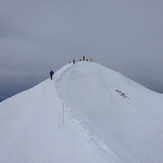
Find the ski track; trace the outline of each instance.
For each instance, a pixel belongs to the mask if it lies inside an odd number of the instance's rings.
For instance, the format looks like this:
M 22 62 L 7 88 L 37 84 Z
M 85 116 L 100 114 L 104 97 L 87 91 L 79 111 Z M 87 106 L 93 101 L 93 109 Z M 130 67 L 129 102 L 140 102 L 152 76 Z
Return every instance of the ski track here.
M 91 135 L 91 134 L 83 125 L 81 121 L 75 119 L 75 118 L 70 111 L 71 111 L 71 108 L 68 107 L 70 107 L 67 102 L 66 103 L 62 96 L 63 95 L 59 94 L 59 91 L 58 90 L 60 86 L 59 85 L 60 81 L 61 81 L 63 76 L 65 76 L 68 71 L 71 71 L 73 66 L 77 66 L 76 65 L 72 65 L 72 67 L 70 67 L 63 71 L 60 76 L 58 76 L 55 83 L 57 91 L 58 96 L 59 96 L 62 101 L 62 105 L 67 107 L 66 109 L 69 113 L 69 114 L 73 120 L 74 118 L 76 122 L 77 121 L 80 126 L 85 133 L 87 133 L 87 134 L 89 138 L 96 147 L 101 154 L 102 156 L 106 158 L 112 162 L 112 160 L 116 160 L 117 163 L 122 163 L 122 161 L 118 159 L 118 158 L 105 144 L 103 140 L 94 135 Z M 66 88 L 69 89 L 69 88 L 70 87 Z M 113 159 L 110 159 L 111 158 Z

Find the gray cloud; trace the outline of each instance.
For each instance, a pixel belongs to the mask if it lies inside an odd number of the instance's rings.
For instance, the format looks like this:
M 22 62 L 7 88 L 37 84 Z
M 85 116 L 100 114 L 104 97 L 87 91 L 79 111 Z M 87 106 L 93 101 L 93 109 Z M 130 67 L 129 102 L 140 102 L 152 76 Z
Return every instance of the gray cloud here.
M 105 0 L 92 0 L 86 1 L 72 0 L 68 1 L 64 0 L 39 0 L 41 1 L 16 0 L 12 2 L 8 0 L 1 0 L 0 5 L 0 84 L 0 96 L 8 96 L 24 89 L 26 89 L 47 78 L 49 70 L 54 69 L 54 72 L 74 58 L 79 59 L 84 55 L 89 57 L 93 57 L 96 62 L 120 72 L 130 78 L 149 88 L 159 92 L 163 92 L 163 78 L 161 74 L 163 55 L 163 49 L 162 45 L 163 39 L 163 24 L 162 20 L 163 10 L 163 2 L 159 0 L 127 0 L 123 1 Z

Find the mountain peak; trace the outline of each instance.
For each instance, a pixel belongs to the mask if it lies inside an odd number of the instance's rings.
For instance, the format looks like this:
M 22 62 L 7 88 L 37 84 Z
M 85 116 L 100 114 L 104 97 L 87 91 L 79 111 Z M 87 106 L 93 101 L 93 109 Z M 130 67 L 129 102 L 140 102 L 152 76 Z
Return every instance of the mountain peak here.
M 94 162 L 106 163 L 110 162 L 119 163 L 138 163 L 151 163 L 155 162 L 159 163 L 163 162 L 162 149 L 163 144 L 162 139 L 163 129 L 162 131 L 163 114 L 162 110 L 163 104 L 163 97 L 157 93 L 153 92 L 129 79 L 118 73 L 99 64 L 91 62 L 84 62 L 82 61 L 75 64 L 68 64 L 56 72 L 53 80 L 48 79 L 36 86 L 13 97 L 1 103 L 0 108 L 0 162 L 53 162 L 62 163 L 69 162 L 73 163 Z

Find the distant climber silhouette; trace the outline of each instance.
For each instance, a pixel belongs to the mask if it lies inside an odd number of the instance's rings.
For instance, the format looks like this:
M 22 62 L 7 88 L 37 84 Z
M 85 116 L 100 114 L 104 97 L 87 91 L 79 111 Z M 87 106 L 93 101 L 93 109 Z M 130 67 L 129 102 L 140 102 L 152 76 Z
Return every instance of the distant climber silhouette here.
M 50 74 L 50 78 L 52 81 L 54 73 L 51 69 Z
M 93 58 L 90 58 L 90 61 L 93 62 Z
M 75 59 L 73 59 L 73 64 L 75 64 Z

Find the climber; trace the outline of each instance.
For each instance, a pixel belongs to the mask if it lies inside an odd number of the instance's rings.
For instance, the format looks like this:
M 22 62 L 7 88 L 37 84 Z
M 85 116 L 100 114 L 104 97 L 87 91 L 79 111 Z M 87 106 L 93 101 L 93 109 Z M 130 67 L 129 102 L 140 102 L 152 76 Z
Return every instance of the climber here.
M 50 78 L 52 81 L 54 73 L 51 69 L 50 74 Z
M 93 62 L 93 58 L 89 58 L 91 62 Z
M 75 64 L 75 59 L 73 59 L 73 64 Z

